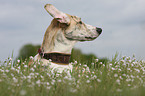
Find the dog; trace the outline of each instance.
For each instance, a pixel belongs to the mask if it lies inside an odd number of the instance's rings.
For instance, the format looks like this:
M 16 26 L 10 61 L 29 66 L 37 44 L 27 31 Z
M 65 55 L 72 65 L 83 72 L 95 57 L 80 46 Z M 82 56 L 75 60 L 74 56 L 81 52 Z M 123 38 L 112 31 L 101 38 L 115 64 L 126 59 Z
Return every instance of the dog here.
M 38 54 L 35 56 L 33 61 L 35 62 L 35 61 L 39 60 L 45 64 L 47 65 L 51 58 L 51 63 L 49 67 L 53 69 L 52 70 L 56 69 L 59 73 L 62 73 L 65 69 L 72 70 L 73 67 L 72 66 L 69 62 L 70 57 L 71 55 L 71 51 L 74 45 L 79 41 L 91 41 L 95 39 L 102 33 L 102 29 L 100 28 L 89 25 L 81 21 L 81 18 L 64 13 L 60 11 L 52 5 L 50 4 L 46 4 L 44 8 L 45 8 L 48 13 L 54 18 L 51 23 L 49 27 L 47 29 L 45 33 L 41 47 L 38 51 Z

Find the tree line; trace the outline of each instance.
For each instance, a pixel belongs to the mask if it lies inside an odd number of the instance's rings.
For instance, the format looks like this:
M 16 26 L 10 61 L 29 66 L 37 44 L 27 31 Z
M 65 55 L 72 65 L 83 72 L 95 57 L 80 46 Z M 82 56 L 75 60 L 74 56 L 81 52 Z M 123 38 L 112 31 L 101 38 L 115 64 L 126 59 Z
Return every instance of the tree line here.
M 109 60 L 106 58 L 98 58 L 96 55 L 92 54 L 85 54 L 79 49 L 73 48 L 72 51 L 71 55 L 70 62 L 72 62 L 76 61 L 81 64 L 87 64 L 89 67 L 92 62 L 95 62 L 96 59 L 100 60 L 99 61 L 95 63 L 99 64 L 97 63 L 102 62 L 104 64 Z M 37 54 L 38 54 L 38 49 L 42 46 L 39 45 L 27 44 L 23 46 L 22 47 L 19 51 L 19 55 L 18 55 L 17 59 L 19 59 L 23 61 L 27 59 L 29 59 L 30 56 L 34 56 L 33 57 Z

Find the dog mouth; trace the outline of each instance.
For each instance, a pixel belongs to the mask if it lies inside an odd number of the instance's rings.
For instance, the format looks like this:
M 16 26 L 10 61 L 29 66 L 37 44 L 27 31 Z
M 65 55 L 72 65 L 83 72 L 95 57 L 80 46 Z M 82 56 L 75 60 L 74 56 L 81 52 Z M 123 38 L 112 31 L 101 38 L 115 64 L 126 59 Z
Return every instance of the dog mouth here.
M 96 39 L 98 37 L 85 37 L 86 39 L 90 41 Z
M 67 39 L 70 40 L 83 41 L 91 41 L 97 38 L 97 36 L 87 36 L 80 38 L 82 37 L 72 37 L 66 36 Z

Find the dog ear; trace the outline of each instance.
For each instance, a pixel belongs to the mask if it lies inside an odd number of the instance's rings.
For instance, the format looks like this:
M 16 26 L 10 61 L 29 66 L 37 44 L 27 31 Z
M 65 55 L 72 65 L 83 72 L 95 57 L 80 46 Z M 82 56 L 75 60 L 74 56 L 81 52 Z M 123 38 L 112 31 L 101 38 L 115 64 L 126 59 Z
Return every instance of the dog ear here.
M 46 4 L 44 8 L 45 8 L 48 13 L 54 18 L 61 23 L 69 24 L 70 22 L 70 20 L 68 16 L 64 13 L 55 8 L 54 6 L 50 4 Z

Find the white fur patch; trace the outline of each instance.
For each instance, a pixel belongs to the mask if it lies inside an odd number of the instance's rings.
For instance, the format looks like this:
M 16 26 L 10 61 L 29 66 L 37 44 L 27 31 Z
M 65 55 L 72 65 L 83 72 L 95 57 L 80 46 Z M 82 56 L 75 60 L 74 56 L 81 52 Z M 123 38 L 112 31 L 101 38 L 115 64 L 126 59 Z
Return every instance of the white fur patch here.
M 73 66 L 70 62 L 68 65 L 64 65 L 56 64 L 48 60 L 44 59 L 40 59 L 40 57 L 38 53 L 34 58 L 34 61 L 39 60 L 42 62 L 43 62 L 44 65 L 49 66 L 49 71 L 50 69 L 52 73 L 57 72 L 58 73 L 62 73 L 63 71 L 67 73 L 69 76 L 71 71 L 72 73 Z
M 72 64 L 65 65 L 61 65 L 57 64 L 51 62 L 49 66 L 52 70 L 50 71 L 52 72 L 57 71 L 58 73 L 62 73 L 64 71 L 68 73 L 72 72 L 72 68 L 73 68 Z

